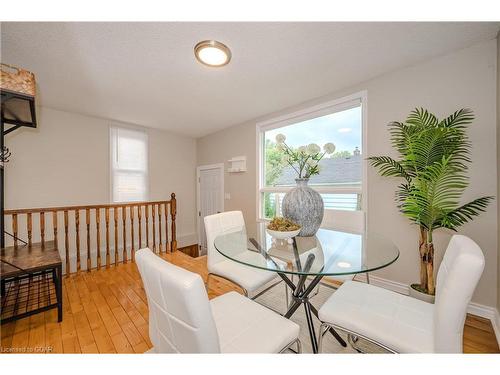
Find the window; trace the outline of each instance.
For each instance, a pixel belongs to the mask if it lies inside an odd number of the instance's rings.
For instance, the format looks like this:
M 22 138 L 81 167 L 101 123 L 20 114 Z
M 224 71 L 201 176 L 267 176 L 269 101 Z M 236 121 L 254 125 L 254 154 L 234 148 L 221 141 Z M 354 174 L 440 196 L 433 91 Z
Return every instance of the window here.
M 282 133 L 286 138 L 285 143 L 294 150 L 312 143 L 318 144 L 321 148 L 327 143 L 334 143 L 336 147 L 334 153 L 325 155 L 319 163 L 320 174 L 311 176 L 308 184 L 318 191 L 323 197 L 325 209 L 337 210 L 358 211 L 363 209 L 363 201 L 362 196 L 364 175 L 363 150 L 363 112 L 362 107 L 364 94 L 358 95 L 322 105 L 257 125 L 258 133 L 259 164 L 258 177 L 259 184 L 258 197 L 258 211 L 260 219 L 267 219 L 281 215 L 281 203 L 285 193 L 295 186 L 295 180 L 298 176 L 292 167 L 283 161 L 284 153 L 277 145 L 276 136 Z
M 118 127 L 111 127 L 110 132 L 111 185 L 112 202 L 123 202 L 144 201 L 148 199 L 148 142 L 147 133 L 144 131 Z

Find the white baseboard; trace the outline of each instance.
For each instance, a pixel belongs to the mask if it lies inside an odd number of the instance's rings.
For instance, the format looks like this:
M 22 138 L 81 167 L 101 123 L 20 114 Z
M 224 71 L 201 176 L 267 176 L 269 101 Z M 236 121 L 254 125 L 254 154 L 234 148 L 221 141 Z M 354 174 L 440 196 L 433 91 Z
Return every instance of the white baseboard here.
M 499 311 L 494 307 L 484 305 L 473 302 L 471 302 L 468 307 L 467 312 L 474 315 L 489 319 L 491 321 L 496 337 L 497 341 L 500 347 L 500 318 Z M 402 283 L 382 278 L 374 275 L 370 275 L 370 284 L 400 293 L 405 295 L 409 295 L 409 285 Z M 358 277 L 359 281 L 364 281 L 362 277 Z
M 497 341 L 500 348 L 500 314 L 498 309 L 496 309 L 495 316 L 495 318 L 491 320 L 492 322 L 493 327 L 497 340 Z
M 177 247 L 183 247 L 198 244 L 198 237 L 197 233 L 190 233 L 188 234 L 184 234 L 178 235 L 177 240 Z
M 370 280 L 370 284 L 390 290 L 401 294 L 408 295 L 409 293 L 409 286 L 406 284 L 386 279 L 376 276 L 370 274 L 369 278 Z M 356 279 L 363 280 L 363 276 L 362 278 L 361 276 Z

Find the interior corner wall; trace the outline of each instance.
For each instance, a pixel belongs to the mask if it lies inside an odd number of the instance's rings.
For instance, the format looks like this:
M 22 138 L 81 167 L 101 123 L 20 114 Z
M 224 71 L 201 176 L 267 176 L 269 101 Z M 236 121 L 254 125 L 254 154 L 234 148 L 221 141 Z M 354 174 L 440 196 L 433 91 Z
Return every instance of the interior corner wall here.
M 225 201 L 225 210 L 238 209 L 243 210 L 247 224 L 252 225 L 256 220 L 256 122 L 270 119 L 277 116 L 364 90 L 368 93 L 367 145 L 366 155 L 394 155 L 386 125 L 391 121 L 404 120 L 410 111 L 416 107 L 424 107 L 442 118 L 461 108 L 470 108 L 474 110 L 475 120 L 469 131 L 472 148 L 472 164 L 469 171 L 470 185 L 464 196 L 464 201 L 487 195 L 497 195 L 498 184 L 494 162 L 497 158 L 496 109 L 497 40 L 489 40 L 464 49 L 387 74 L 328 95 L 218 132 L 201 138 L 197 140 L 197 165 L 224 163 L 228 166 L 227 160 L 234 156 L 245 155 L 247 159 L 247 173 L 225 173 L 225 192 L 230 194 L 231 199 Z M 393 240 L 400 250 L 401 256 L 392 266 L 374 273 L 381 277 L 406 284 L 418 281 L 418 235 L 416 229 L 398 211 L 394 202 L 394 194 L 397 184 L 395 180 L 380 177 L 373 168 L 368 168 L 368 230 L 380 233 Z M 459 232 L 471 237 L 481 246 L 486 258 L 486 267 L 473 298 L 474 302 L 492 307 L 497 306 L 498 234 L 497 199 L 488 208 L 487 212 L 461 228 Z M 452 233 L 444 229 L 435 235 L 437 261 L 439 263 Z
M 497 37 L 497 161 L 496 165 L 497 179 L 497 193 L 496 198 L 497 202 L 500 198 L 500 132 L 500 32 Z M 497 275 L 497 315 L 499 311 L 500 313 L 500 238 L 498 241 L 498 255 L 497 259 L 498 263 Z M 500 204 L 497 203 L 498 206 L 497 224 L 498 224 L 497 234 L 500 236 Z M 496 319 L 500 319 L 498 316 L 498 314 Z
M 109 127 L 110 121 L 93 117 L 41 107 L 37 107 L 38 128 L 34 129 L 23 128 L 10 133 L 6 138 L 6 146 L 13 152 L 9 162 L 6 166 L 5 195 L 7 209 L 96 204 L 106 204 L 111 202 L 109 154 Z M 178 201 L 177 234 L 180 246 L 196 243 L 195 167 L 196 163 L 196 140 L 157 129 L 145 128 L 149 136 L 149 156 L 150 200 L 169 200 L 171 192 L 175 192 Z

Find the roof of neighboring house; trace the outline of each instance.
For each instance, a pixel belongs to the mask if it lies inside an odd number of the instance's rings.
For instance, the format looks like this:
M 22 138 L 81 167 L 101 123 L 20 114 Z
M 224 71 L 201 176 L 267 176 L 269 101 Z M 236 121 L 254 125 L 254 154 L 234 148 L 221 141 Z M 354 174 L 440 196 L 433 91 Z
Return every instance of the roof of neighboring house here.
M 362 155 L 354 155 L 348 158 L 325 158 L 321 160 L 319 164 L 320 168 L 320 174 L 311 177 L 309 183 L 312 184 L 320 184 L 335 183 L 339 184 L 344 183 L 352 183 L 361 182 L 362 176 Z M 297 174 L 290 166 L 286 166 L 281 175 L 276 181 L 276 185 L 294 185 Z

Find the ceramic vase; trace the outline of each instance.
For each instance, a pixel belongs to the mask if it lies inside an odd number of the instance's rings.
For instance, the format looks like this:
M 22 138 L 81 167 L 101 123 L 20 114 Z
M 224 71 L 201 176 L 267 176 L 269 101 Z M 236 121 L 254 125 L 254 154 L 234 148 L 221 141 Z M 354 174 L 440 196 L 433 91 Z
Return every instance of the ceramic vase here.
M 298 235 L 303 237 L 314 236 L 320 227 L 323 218 L 324 208 L 324 204 L 321 195 L 316 191 L 308 186 L 309 179 L 305 178 L 300 178 L 295 180 L 298 186 L 287 192 L 282 202 L 282 210 L 283 216 L 301 225 L 301 230 Z

